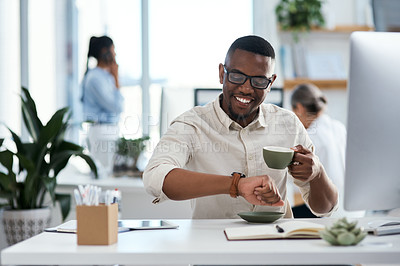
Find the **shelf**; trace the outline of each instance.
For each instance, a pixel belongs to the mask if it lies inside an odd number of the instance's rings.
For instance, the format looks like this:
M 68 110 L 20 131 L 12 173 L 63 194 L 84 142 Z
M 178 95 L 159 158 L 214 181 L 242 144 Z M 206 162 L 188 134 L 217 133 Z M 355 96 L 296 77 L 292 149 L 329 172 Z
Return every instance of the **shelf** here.
M 355 31 L 372 31 L 376 30 L 372 27 L 365 25 L 337 25 L 334 29 L 330 29 L 318 27 L 312 27 L 310 33 L 351 33 Z M 285 33 L 289 33 L 292 31 L 288 30 L 285 30 L 279 29 L 281 32 Z
M 346 32 L 363 31 L 374 31 L 374 28 L 369 26 L 353 25 L 339 25 L 335 27 L 336 28 L 330 31 L 335 32 Z
M 303 78 L 298 78 L 296 79 L 284 80 L 284 89 L 292 89 L 296 86 L 303 83 L 311 83 L 315 85 L 321 89 L 346 89 L 347 87 L 347 80 L 315 80 Z
M 355 31 L 374 31 L 374 28 L 369 26 L 363 25 L 338 25 L 333 29 L 319 28 L 315 28 L 310 31 L 315 32 L 316 32 L 339 33 L 351 33 Z

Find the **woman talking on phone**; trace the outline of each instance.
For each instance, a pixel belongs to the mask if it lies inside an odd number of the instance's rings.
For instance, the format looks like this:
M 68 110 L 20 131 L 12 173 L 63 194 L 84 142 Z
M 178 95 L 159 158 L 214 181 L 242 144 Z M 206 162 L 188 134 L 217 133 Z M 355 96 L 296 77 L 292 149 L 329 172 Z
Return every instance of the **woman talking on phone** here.
M 90 122 L 87 139 L 88 139 L 89 150 L 95 158 L 99 161 L 106 171 L 106 174 L 110 174 L 112 167 L 112 157 L 114 153 L 115 141 L 118 137 L 119 133 L 118 127 L 119 117 L 123 109 L 123 97 L 119 90 L 118 65 L 115 58 L 116 54 L 114 44 L 111 38 L 107 36 L 96 37 L 94 36 L 90 38 L 87 62 L 87 69 L 82 82 L 82 101 L 83 105 L 84 121 Z M 97 60 L 97 66 L 93 68 L 89 69 L 89 59 L 92 57 Z
M 105 123 L 118 124 L 119 116 L 122 111 L 123 103 L 123 97 L 119 90 L 118 65 L 116 62 L 115 57 L 116 53 L 112 39 L 106 36 L 96 37 L 92 36 L 90 39 L 87 62 L 87 69 L 82 83 L 83 91 L 82 99 L 83 105 L 83 109 L 86 121 L 97 123 Z M 91 56 L 97 60 L 97 67 L 90 69 L 88 67 L 88 63 Z

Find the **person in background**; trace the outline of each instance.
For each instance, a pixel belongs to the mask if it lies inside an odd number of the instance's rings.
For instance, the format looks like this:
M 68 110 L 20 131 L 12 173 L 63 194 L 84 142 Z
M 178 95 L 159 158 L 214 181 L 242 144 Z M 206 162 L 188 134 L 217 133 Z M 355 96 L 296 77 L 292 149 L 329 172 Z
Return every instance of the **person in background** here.
M 186 112 L 174 120 L 158 144 L 143 174 L 143 179 L 146 191 L 156 197 L 152 203 L 157 203 L 167 200 L 192 200 L 193 218 L 239 218 L 238 213 L 246 211 L 282 211 L 286 217 L 293 217 L 287 197 L 287 180 L 294 177 L 294 183 L 299 186 L 305 200 L 317 216 L 328 216 L 336 210 L 337 190 L 326 174 L 324 168 L 312 151 L 314 147 L 299 119 L 291 112 L 275 105 L 263 103 L 276 77 L 274 73 L 275 53 L 270 43 L 261 37 L 252 35 L 239 38 L 232 43 L 226 55 L 224 64 L 219 63 L 219 79 L 224 91 L 212 102 L 204 106 L 198 106 Z M 263 159 L 262 152 L 264 146 L 274 146 L 291 147 L 295 150 L 294 163 L 283 170 L 276 170 L 268 168 Z
M 332 118 L 325 113 L 327 106 L 327 99 L 316 85 L 308 84 L 299 84 L 293 91 L 291 97 L 291 105 L 294 112 L 298 117 L 306 129 L 311 140 L 315 147 L 315 153 L 323 164 L 327 174 L 338 189 L 339 195 L 343 195 L 344 187 L 345 160 L 346 138 L 347 134 L 345 126 L 340 122 Z M 364 212 L 346 212 L 343 207 L 342 202 L 339 196 L 339 205 L 338 211 L 332 216 L 348 216 L 355 217 L 362 216 Z M 304 205 L 293 208 L 294 214 L 299 213 L 298 217 L 314 217 L 305 205 Z
M 118 73 L 118 65 L 116 61 L 116 56 L 114 44 L 111 38 L 107 36 L 96 37 L 94 36 L 90 38 L 87 62 L 87 69 L 82 82 L 82 97 L 84 120 L 90 123 L 87 139 L 88 139 L 89 150 L 105 170 L 105 174 L 110 174 L 112 167 L 112 160 L 115 149 L 115 142 L 119 135 L 118 123 L 120 115 L 123 110 L 123 105 L 124 99 L 120 91 L 120 87 Z M 89 61 L 93 56 L 97 61 L 97 66 L 89 70 Z
M 119 116 L 123 109 L 123 97 L 120 92 L 119 88 L 118 65 L 115 56 L 116 56 L 115 49 L 112 39 L 107 36 L 96 37 L 94 36 L 90 38 L 87 62 L 87 69 L 83 79 L 82 86 L 83 91 L 82 95 L 83 109 L 85 118 L 83 120 L 98 123 L 118 124 Z M 97 65 L 94 69 L 89 69 L 89 61 L 91 57 L 95 58 L 97 61 Z

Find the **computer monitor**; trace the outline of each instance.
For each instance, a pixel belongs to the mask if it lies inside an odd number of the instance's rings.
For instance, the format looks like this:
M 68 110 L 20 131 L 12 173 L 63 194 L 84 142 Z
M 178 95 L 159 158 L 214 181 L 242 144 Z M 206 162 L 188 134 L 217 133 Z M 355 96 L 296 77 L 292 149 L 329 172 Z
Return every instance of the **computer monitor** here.
M 346 165 L 345 174 L 344 201 L 344 208 L 349 211 L 360 210 L 386 210 L 400 208 L 400 33 L 378 32 L 354 32 L 350 38 L 350 69 L 348 87 L 348 104 Z

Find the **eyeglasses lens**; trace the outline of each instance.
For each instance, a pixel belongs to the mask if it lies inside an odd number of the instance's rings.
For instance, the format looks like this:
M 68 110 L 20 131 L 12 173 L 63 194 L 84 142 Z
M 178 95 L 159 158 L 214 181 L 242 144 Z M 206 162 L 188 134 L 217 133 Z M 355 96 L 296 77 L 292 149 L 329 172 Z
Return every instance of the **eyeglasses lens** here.
M 266 78 L 256 77 L 250 77 L 250 81 L 252 86 L 258 89 L 266 89 L 268 86 L 270 82 L 270 80 Z M 245 83 L 247 79 L 247 76 L 243 74 L 239 73 L 232 72 L 228 73 L 228 80 L 233 83 L 241 85 Z

